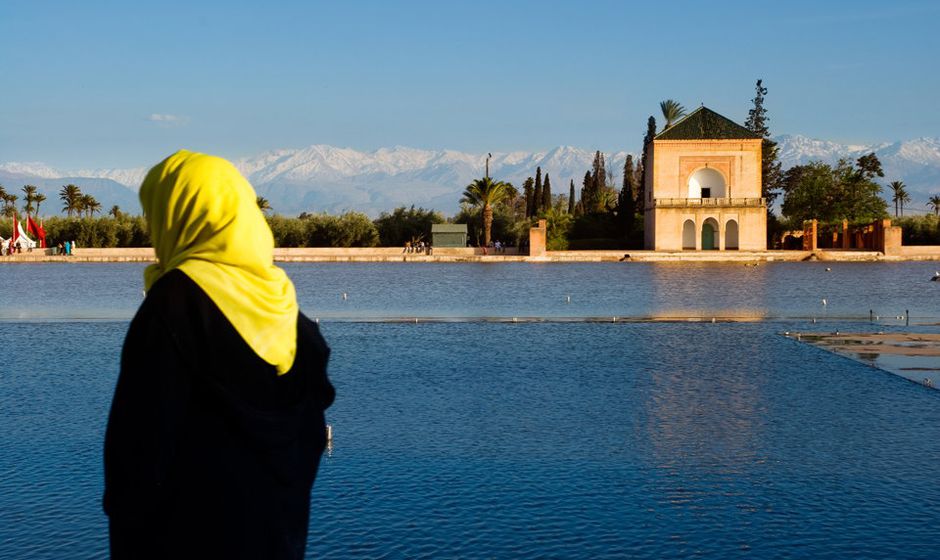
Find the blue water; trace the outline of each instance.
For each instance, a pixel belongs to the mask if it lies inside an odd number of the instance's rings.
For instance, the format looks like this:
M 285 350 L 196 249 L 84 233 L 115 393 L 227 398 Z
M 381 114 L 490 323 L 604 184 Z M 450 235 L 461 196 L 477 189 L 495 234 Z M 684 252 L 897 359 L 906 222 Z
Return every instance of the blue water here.
M 940 392 L 778 335 L 785 330 L 809 329 L 808 318 L 743 323 L 677 322 L 589 323 L 418 323 L 323 321 L 320 325 L 334 350 L 330 370 L 339 395 L 328 416 L 334 427 L 334 447 L 325 457 L 313 494 L 309 556 L 318 558 L 517 557 L 588 558 L 936 558 L 940 549 L 940 489 L 935 480 L 940 457 Z M 140 266 L 82 268 L 67 264 L 67 274 L 39 286 L 66 286 L 58 306 L 45 307 L 52 323 L 37 317 L 0 323 L 14 338 L 0 364 L 0 558 L 106 557 L 106 520 L 100 509 L 102 438 L 126 321 L 76 321 L 88 301 L 118 316 L 139 303 L 139 287 L 124 288 L 120 278 L 136 278 Z M 426 269 L 377 265 L 304 265 L 290 268 L 305 307 L 326 317 L 432 316 L 597 315 L 628 309 L 653 316 L 669 303 L 656 294 L 671 293 L 681 310 L 727 311 L 731 292 L 771 315 L 795 317 L 810 312 L 812 283 L 791 284 L 797 273 L 782 265 L 768 265 L 762 282 L 748 280 L 751 269 L 704 268 L 705 283 L 682 267 L 627 269 L 604 264 L 523 268 L 459 266 Z M 865 269 L 849 280 L 807 267 L 824 282 L 839 282 L 855 305 L 837 309 L 844 315 L 870 298 L 891 295 L 890 306 L 907 306 L 926 323 L 940 315 L 929 283 L 905 282 L 920 268 L 867 265 L 880 282 L 857 283 Z M 814 330 L 845 327 L 843 319 L 820 316 Z M 593 294 L 604 299 L 573 313 L 566 307 Z M 903 327 L 858 323 L 852 328 L 889 330 Z M 511 284 L 490 294 L 487 277 Z M 0 275 L 21 274 L 30 267 L 4 267 Z M 558 303 L 558 294 L 572 294 L 571 304 Z M 103 285 L 118 292 L 109 300 Z
M 454 318 L 479 317 L 575 317 L 608 316 L 643 318 L 865 318 L 872 309 L 876 315 L 892 318 L 909 311 L 916 321 L 940 322 L 940 283 L 929 282 L 940 262 L 870 263 L 819 263 L 767 263 L 755 268 L 736 264 L 692 263 L 568 263 L 549 264 L 511 263 L 496 264 L 366 263 L 289 264 L 284 266 L 295 282 L 302 308 L 312 317 L 328 319 L 368 319 L 422 317 Z M 0 268 L 0 281 L 13 288 L 0 290 L 0 320 L 130 319 L 142 299 L 142 264 L 13 264 Z

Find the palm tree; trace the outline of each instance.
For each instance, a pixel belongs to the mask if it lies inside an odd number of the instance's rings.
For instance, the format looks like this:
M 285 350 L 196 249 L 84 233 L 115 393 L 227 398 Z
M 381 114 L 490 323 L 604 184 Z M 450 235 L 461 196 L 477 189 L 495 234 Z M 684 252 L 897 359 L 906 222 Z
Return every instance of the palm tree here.
M 100 212 L 101 208 L 101 204 L 91 195 L 87 194 L 83 194 L 81 197 L 81 207 L 83 211 L 87 212 L 87 217 L 93 217 L 94 212 Z
M 35 197 L 37 193 L 37 187 L 30 185 L 25 185 L 22 189 L 23 193 L 24 192 L 26 204 L 24 208 L 25 213 L 29 215 L 33 214 L 34 207 L 33 206 L 33 202 L 35 202 Z
M 120 209 L 118 205 L 114 205 L 109 211 L 108 214 L 112 216 L 112 217 L 116 219 L 120 219 L 123 214 Z
M 552 207 L 547 210 L 543 215 L 546 220 L 547 232 L 548 238 L 554 240 L 562 237 L 566 235 L 574 217 L 565 210 Z
M 488 246 L 490 242 L 493 217 L 493 207 L 502 201 L 509 195 L 511 184 L 493 180 L 490 176 L 475 180 L 466 187 L 460 202 L 482 207 L 484 234 L 484 246 Z
M 18 198 L 16 195 L 4 193 L 2 196 L 4 204 L 4 206 L 2 210 L 2 214 L 6 217 L 11 217 L 15 214 L 16 210 L 15 203 Z
M 256 197 L 256 202 L 260 210 L 264 212 L 271 210 L 272 208 L 269 201 L 266 198 L 259 196 Z
M 892 191 L 892 201 L 895 205 L 895 214 L 896 218 L 899 217 L 899 203 L 901 203 L 902 198 L 906 195 L 905 188 L 905 184 L 901 181 L 892 181 L 889 185 L 889 187 Z
M 936 216 L 940 216 L 940 195 L 932 195 L 928 200 L 927 206 L 932 208 Z
M 38 216 L 40 212 L 40 207 L 41 203 L 45 201 L 47 198 L 44 194 L 38 193 L 34 196 L 34 200 L 36 204 L 36 215 Z
M 900 213 L 903 218 L 903 208 L 905 203 L 911 202 L 911 198 L 909 194 L 906 189 L 901 191 L 900 206 Z
M 903 207 L 905 202 L 910 202 L 911 200 L 910 196 L 906 189 L 906 185 L 900 181 L 894 181 L 889 185 L 892 190 L 893 194 L 892 200 L 895 204 L 896 208 L 896 217 L 903 216 Z
M 73 184 L 69 184 L 62 187 L 59 194 L 59 198 L 64 204 L 62 210 L 66 212 L 68 217 L 71 217 L 73 213 L 80 212 L 81 210 L 80 204 L 82 195 L 79 187 Z
M 666 122 L 664 130 L 672 126 L 675 122 L 686 114 L 683 106 L 675 100 L 670 99 L 661 102 L 660 105 L 661 110 Z

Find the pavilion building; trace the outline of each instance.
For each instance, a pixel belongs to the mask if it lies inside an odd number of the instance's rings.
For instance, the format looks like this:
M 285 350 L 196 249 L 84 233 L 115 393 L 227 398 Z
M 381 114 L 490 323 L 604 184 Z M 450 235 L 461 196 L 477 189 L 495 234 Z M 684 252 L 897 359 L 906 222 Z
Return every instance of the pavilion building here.
M 762 154 L 762 137 L 706 107 L 702 106 L 655 136 L 647 151 L 644 211 L 646 249 L 661 251 L 702 250 L 735 250 L 766 251 L 767 205 L 761 194 Z

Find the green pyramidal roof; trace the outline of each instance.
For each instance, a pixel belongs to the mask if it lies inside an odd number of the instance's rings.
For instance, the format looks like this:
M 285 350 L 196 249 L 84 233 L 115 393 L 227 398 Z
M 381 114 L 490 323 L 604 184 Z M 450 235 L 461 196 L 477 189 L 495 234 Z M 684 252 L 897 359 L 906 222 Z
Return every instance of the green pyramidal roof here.
M 759 135 L 751 131 L 723 116 L 705 107 L 701 106 L 666 129 L 655 136 L 655 140 L 696 140 L 719 139 L 760 139 Z

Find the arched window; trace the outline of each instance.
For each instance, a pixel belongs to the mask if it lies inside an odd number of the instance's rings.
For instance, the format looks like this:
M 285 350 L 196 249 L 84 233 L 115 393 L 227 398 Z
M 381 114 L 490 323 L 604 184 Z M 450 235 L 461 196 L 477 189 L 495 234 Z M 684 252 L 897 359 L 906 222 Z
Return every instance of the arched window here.
M 726 184 L 724 176 L 717 170 L 710 168 L 701 168 L 696 171 L 690 176 L 688 186 L 688 198 L 725 198 L 727 194 Z
M 738 224 L 734 219 L 727 221 L 725 228 L 725 250 L 735 250 L 739 248 L 739 237 Z
M 707 218 L 702 226 L 702 250 L 717 250 L 719 247 L 719 230 L 717 221 L 713 218 Z
M 694 220 L 686 220 L 683 225 L 682 238 L 682 248 L 685 250 L 694 250 L 696 247 L 696 230 Z

